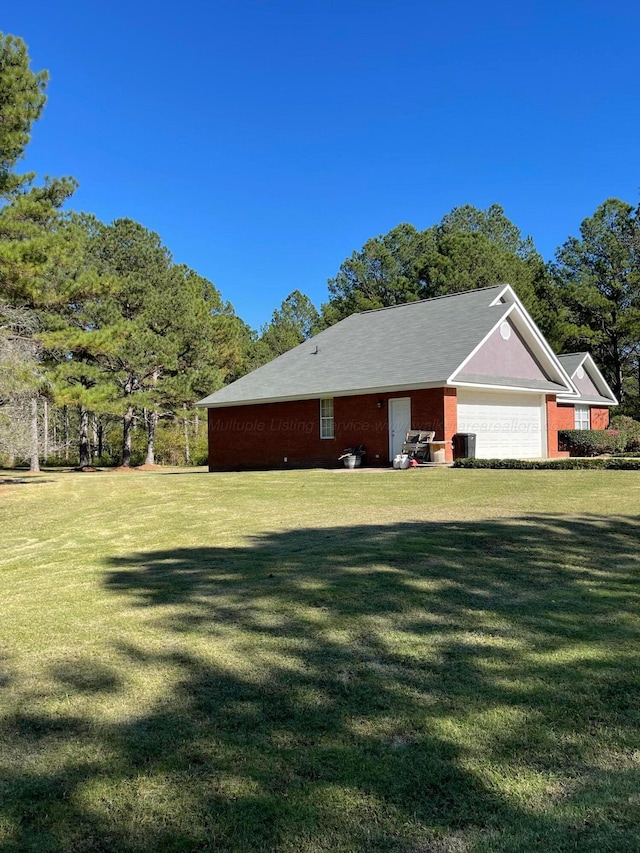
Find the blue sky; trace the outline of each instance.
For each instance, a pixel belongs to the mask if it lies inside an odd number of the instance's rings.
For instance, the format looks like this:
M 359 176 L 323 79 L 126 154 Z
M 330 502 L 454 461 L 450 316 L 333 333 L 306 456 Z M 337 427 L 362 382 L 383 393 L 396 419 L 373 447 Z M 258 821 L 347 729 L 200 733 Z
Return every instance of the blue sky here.
M 341 262 L 367 240 L 405 221 L 425 229 L 465 202 L 484 209 L 495 201 L 547 259 L 603 200 L 614 195 L 636 205 L 640 196 L 640 4 L 632 0 L 617 2 L 474 2 L 358 0 L 111 0 L 109 5 L 73 0 L 3 4 L 0 30 L 20 36 L 28 43 L 34 69 L 50 70 L 47 108 L 35 130 L 24 166 L 44 175 L 74 175 L 81 183 L 71 207 L 92 212 L 105 222 L 125 215 L 158 232 L 175 257 L 212 280 L 244 320 L 257 329 L 290 292 L 298 287 L 318 305 L 327 299 L 326 279 L 335 275 Z

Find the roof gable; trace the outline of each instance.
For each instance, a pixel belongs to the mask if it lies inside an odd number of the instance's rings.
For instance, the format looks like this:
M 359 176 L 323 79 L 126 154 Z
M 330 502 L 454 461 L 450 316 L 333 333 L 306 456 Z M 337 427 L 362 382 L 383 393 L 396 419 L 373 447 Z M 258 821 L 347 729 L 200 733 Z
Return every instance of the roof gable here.
M 573 396 L 571 400 L 565 399 L 562 394 L 563 402 L 599 404 L 605 406 L 618 405 L 618 401 L 590 354 L 586 352 L 581 352 L 560 355 L 558 358 L 569 374 L 576 389 L 577 397 Z
M 543 373 L 554 381 L 545 380 L 550 390 L 573 392 L 573 386 L 539 332 L 526 331 L 527 325 L 536 328 L 508 284 L 354 314 L 199 402 L 199 406 L 214 407 L 302 399 L 343 396 L 454 384 L 452 378 L 507 317 L 544 368 Z
M 581 396 L 598 395 L 599 391 L 588 371 L 583 368 L 581 371 L 580 367 L 572 379 Z
M 480 385 L 495 388 L 517 388 L 557 394 L 576 394 L 575 388 L 559 360 L 511 287 L 505 284 L 495 296 L 492 305 L 502 306 L 506 312 L 499 322 L 449 379 L 450 384 L 461 385 Z M 512 337 L 518 339 L 503 348 L 498 344 L 498 334 L 502 338 L 501 330 L 510 337 L 502 339 L 510 342 Z M 474 365 L 482 365 L 482 372 L 474 372 Z
M 533 354 L 512 322 L 507 318 L 492 332 L 479 349 L 465 364 L 464 373 L 459 375 L 459 379 L 468 374 L 489 377 L 501 376 L 512 379 L 552 381 L 550 377 Z

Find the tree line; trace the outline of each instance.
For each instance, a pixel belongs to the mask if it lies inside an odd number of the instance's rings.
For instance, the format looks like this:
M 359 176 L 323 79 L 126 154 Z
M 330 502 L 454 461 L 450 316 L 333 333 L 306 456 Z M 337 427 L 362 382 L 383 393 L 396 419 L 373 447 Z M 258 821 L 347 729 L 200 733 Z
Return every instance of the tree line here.
M 279 307 L 254 344 L 253 356 L 259 363 L 283 352 L 353 313 L 505 283 L 510 283 L 556 353 L 590 350 L 622 405 L 619 412 L 640 419 L 640 208 L 615 198 L 606 200 L 581 224 L 579 237 L 569 237 L 558 249 L 553 262 L 546 263 L 529 237 L 525 238 L 497 203 L 483 211 L 467 205 L 453 209 L 438 223 L 422 231 L 407 222 L 369 240 L 341 264 L 335 277 L 328 280 L 329 300 L 318 311 L 305 295 L 296 290 Z
M 601 365 L 626 414 L 640 416 L 640 209 L 618 199 L 607 199 L 557 251 L 554 263 L 546 263 L 529 238 L 524 238 L 498 204 L 483 211 L 470 206 L 455 208 L 438 223 L 422 231 L 406 223 L 369 240 L 341 264 L 335 277 L 328 280 L 328 300 L 318 308 L 298 289 L 288 296 L 259 331 L 250 329 L 212 283 L 184 264 L 176 264 L 158 235 L 127 217 L 105 224 L 92 215 L 69 210 L 77 183 L 70 176 L 38 182 L 34 173 L 19 174 L 18 166 L 46 100 L 47 73 L 32 71 L 27 49 L 21 38 L 0 34 L 0 450 L 6 463 L 27 459 L 36 471 L 42 459 L 88 466 L 94 462 L 122 464 L 201 461 L 206 447 L 206 431 L 193 406 L 196 400 L 284 352 L 351 313 L 507 282 L 514 288 L 556 352 L 589 349 Z
M 546 264 L 529 237 L 525 239 L 497 204 L 484 211 L 468 206 L 456 208 L 435 225 L 422 231 L 403 223 L 385 234 L 371 239 L 342 263 L 335 278 L 329 280 L 330 299 L 322 309 L 322 321 L 332 323 L 352 312 L 444 295 L 506 282 L 511 284 L 556 353 L 589 350 L 603 370 L 626 415 L 640 416 L 640 208 L 614 198 L 604 201 L 591 216 L 582 221 L 579 237 L 569 237 L 557 250 L 554 261 Z

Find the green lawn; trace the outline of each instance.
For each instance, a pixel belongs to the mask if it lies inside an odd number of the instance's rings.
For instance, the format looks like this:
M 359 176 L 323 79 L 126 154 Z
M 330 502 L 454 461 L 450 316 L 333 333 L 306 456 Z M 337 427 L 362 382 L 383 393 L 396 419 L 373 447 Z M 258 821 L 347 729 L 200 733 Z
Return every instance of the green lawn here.
M 640 474 L 622 471 L 469 471 L 448 469 L 384 472 L 293 472 L 211 475 L 198 471 L 25 475 L 26 483 L 0 487 L 0 850 L 45 853 L 145 851 L 222 851 L 452 853 L 492 851 L 640 851 Z

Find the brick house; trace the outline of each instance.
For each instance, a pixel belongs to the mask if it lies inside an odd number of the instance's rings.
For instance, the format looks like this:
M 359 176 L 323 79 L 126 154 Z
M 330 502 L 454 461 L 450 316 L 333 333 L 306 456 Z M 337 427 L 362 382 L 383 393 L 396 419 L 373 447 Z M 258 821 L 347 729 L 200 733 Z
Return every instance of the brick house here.
M 579 398 L 565 398 L 562 394 L 557 397 L 559 429 L 605 429 L 609 426 L 610 407 L 617 403 L 613 393 L 588 352 L 559 355 L 559 359 L 579 393 Z
M 588 353 L 556 357 L 509 284 L 355 314 L 197 403 L 208 410 L 209 468 L 213 471 L 335 465 L 344 448 L 364 444 L 368 466 L 387 466 L 401 448 L 408 429 L 434 430 L 438 441 L 445 442 L 447 460 L 452 458 L 451 440 L 456 432 L 476 433 L 476 456 L 483 458 L 534 458 L 559 456 L 557 430 L 585 422 L 584 407 L 588 407 L 589 426 L 605 425 L 604 413 L 617 402 Z

